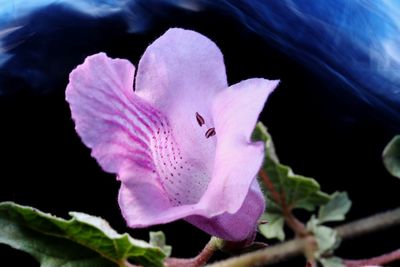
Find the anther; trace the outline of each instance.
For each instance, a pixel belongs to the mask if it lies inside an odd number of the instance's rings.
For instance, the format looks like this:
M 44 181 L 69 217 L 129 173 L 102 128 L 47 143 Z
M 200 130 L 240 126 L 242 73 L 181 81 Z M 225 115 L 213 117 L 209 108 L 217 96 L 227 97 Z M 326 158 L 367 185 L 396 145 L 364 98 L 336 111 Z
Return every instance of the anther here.
M 201 126 L 205 123 L 205 122 L 204 118 L 197 112 L 194 114 L 196 115 L 196 119 L 200 127 Z
M 215 128 L 210 128 L 206 131 L 205 136 L 207 138 L 214 136 L 216 133 Z

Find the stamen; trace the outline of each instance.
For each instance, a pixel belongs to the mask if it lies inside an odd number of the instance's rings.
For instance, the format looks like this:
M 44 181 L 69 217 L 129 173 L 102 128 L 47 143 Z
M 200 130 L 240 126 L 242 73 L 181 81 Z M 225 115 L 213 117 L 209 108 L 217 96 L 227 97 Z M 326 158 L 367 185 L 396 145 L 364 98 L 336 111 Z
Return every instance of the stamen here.
M 205 121 L 203 117 L 197 112 L 194 114 L 196 115 L 196 119 L 200 127 L 201 126 L 206 123 L 205 122 Z
M 213 128 L 210 128 L 206 131 L 205 136 L 207 138 L 214 136 L 216 133 L 214 126 Z

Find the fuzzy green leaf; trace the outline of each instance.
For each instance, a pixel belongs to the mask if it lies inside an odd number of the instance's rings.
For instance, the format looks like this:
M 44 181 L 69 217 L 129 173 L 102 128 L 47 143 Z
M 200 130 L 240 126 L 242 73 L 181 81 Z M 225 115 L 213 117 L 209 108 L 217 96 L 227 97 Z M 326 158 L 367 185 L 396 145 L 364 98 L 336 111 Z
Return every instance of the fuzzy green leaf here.
M 349 210 L 351 206 L 351 202 L 346 192 L 336 192 L 331 196 L 331 200 L 326 204 L 320 207 L 318 215 L 318 220 L 319 218 L 320 223 L 345 220 L 344 219 L 346 214 Z
M 127 234 L 119 234 L 112 229 L 106 221 L 98 217 L 76 212 L 71 212 L 72 219 L 66 220 L 50 215 L 33 208 L 19 205 L 11 202 L 2 202 L 0 206 L 0 243 L 6 244 L 30 254 L 39 261 L 42 267 L 55 267 L 59 266 L 68 267 L 96 267 L 129 266 L 128 262 L 145 266 L 162 266 L 166 255 L 158 248 L 143 241 L 134 239 Z
M 264 214 L 261 219 L 266 221 L 267 223 L 259 225 L 259 230 L 264 237 L 271 239 L 276 238 L 281 241 L 285 240 L 284 225 L 284 218 L 280 214 L 270 213 L 264 213 Z
M 331 253 L 338 247 L 340 243 L 340 239 L 337 234 L 336 230 L 326 226 L 321 225 L 319 220 L 313 215 L 309 221 L 308 221 L 306 226 L 309 231 L 313 233 L 318 245 L 318 249 L 315 253 L 315 258 L 320 259 L 322 255 L 327 253 Z
M 161 249 L 168 258 L 170 256 L 172 251 L 172 247 L 168 245 L 166 245 L 166 239 L 164 233 L 160 231 L 156 232 L 150 232 L 150 244 Z
M 400 135 L 397 135 L 391 140 L 385 148 L 383 152 L 383 162 L 386 168 L 390 174 L 398 178 L 400 178 Z
M 253 139 L 265 142 L 266 151 L 263 169 L 267 174 L 275 191 L 278 192 L 280 196 L 284 196 L 285 204 L 287 208 L 292 209 L 301 208 L 312 212 L 317 206 L 322 205 L 328 202 L 330 198 L 327 194 L 320 191 L 320 186 L 314 179 L 300 175 L 294 174 L 290 167 L 279 163 L 278 156 L 277 158 L 272 140 L 265 126 L 259 122 L 253 134 Z M 282 203 L 277 203 L 269 190 L 266 189 L 262 181 L 259 183 L 264 187 L 264 191 L 268 200 L 275 202 L 276 205 L 267 204 L 267 212 L 274 213 L 281 213 Z

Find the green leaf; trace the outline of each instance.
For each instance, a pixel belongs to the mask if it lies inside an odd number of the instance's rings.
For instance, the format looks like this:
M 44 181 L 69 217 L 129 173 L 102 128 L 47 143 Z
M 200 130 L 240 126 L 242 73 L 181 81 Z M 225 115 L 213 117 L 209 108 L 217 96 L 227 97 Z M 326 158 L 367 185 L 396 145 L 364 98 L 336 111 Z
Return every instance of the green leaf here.
M 351 206 L 351 202 L 346 192 L 335 192 L 331 197 L 330 201 L 326 204 L 320 207 L 318 215 L 318 220 L 319 218 L 320 223 L 335 221 L 340 221 L 345 219 L 345 215 L 349 210 Z
M 294 174 L 290 167 L 280 164 L 275 152 L 274 146 L 271 138 L 265 126 L 259 122 L 253 134 L 253 139 L 265 142 L 266 151 L 263 169 L 267 174 L 271 182 L 274 190 L 279 193 L 280 196 L 284 196 L 284 203 L 288 209 L 301 208 L 312 212 L 317 206 L 327 203 L 330 199 L 329 195 L 320 191 L 320 186 L 314 179 L 300 175 Z M 274 213 L 281 213 L 282 203 L 277 202 L 271 192 L 264 187 L 264 191 L 268 200 L 275 202 L 276 205 L 267 204 L 267 212 Z M 261 181 L 262 188 L 265 184 Z
M 264 213 L 264 214 L 261 219 L 267 221 L 267 223 L 259 225 L 259 230 L 264 237 L 271 239 L 276 238 L 281 241 L 285 240 L 284 225 L 284 218 L 280 214 L 268 213 Z
M 335 230 L 331 228 L 326 226 L 320 225 L 320 221 L 313 216 L 312 216 L 310 220 L 306 225 L 308 230 L 313 233 L 318 245 L 318 248 L 315 254 L 315 256 L 318 260 L 322 255 L 330 252 L 331 253 L 338 247 L 340 240 Z
M 388 143 L 383 152 L 383 162 L 386 168 L 390 174 L 398 178 L 400 178 L 400 135 L 397 135 Z
M 316 227 L 312 230 L 315 236 L 316 240 L 318 244 L 318 256 L 319 256 L 331 250 L 336 247 L 337 237 L 337 232 L 333 229 L 329 227 L 320 225 Z
M 71 212 L 72 219 L 66 220 L 50 215 L 33 208 L 19 205 L 11 202 L 2 202 L 0 206 L 0 243 L 7 244 L 14 248 L 27 252 L 39 261 L 42 267 L 94 267 L 129 266 L 128 262 L 145 266 L 163 266 L 163 260 L 166 256 L 160 249 L 140 240 L 134 239 L 127 234 L 119 234 L 112 229 L 104 219 L 82 213 Z
M 343 263 L 342 259 L 341 259 L 337 257 L 332 257 L 328 258 L 322 258 L 319 260 L 323 267 L 345 267 L 344 263 Z
M 150 232 L 150 244 L 161 249 L 168 258 L 170 256 L 172 251 L 172 247 L 168 245 L 166 245 L 166 239 L 164 233 L 160 231 L 156 232 Z

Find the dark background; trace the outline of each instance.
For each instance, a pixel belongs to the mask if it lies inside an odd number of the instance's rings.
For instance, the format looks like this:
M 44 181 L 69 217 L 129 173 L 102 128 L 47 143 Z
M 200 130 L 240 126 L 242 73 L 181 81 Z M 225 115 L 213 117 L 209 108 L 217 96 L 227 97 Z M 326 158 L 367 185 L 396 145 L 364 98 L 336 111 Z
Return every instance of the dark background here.
M 385 145 L 398 131 L 400 127 L 354 96 L 339 93 L 344 85 L 332 78 L 319 75 L 292 58 L 274 44 L 267 42 L 252 31 L 246 29 L 235 18 L 214 9 L 193 12 L 165 5 L 163 12 L 153 12 L 151 26 L 145 31 L 128 34 L 124 20 L 117 16 L 100 19 L 80 15 L 64 7 L 53 6 L 39 10 L 29 18 L 27 26 L 17 34 L 9 36 L 8 42 L 14 42 L 27 31 L 36 33 L 12 50 L 16 57 L 0 68 L 0 86 L 3 93 L 0 97 L 0 151 L 1 159 L 0 200 L 33 206 L 47 212 L 66 218 L 68 211 L 79 211 L 103 217 L 120 232 L 128 231 L 134 237 L 147 239 L 148 230 L 133 230 L 126 227 L 118 207 L 117 198 L 119 185 L 114 176 L 103 172 L 75 133 L 68 106 L 64 99 L 64 92 L 68 79 L 68 73 L 87 56 L 102 51 L 113 57 L 129 58 L 136 66 L 147 45 L 171 27 L 181 27 L 198 31 L 217 43 L 224 55 L 230 85 L 250 77 L 262 77 L 281 80 L 281 84 L 269 99 L 261 117 L 272 135 L 281 162 L 290 165 L 296 173 L 316 178 L 327 193 L 346 190 L 354 203 L 347 219 L 351 220 L 399 206 L 400 200 L 397 193 L 400 188 L 400 181 L 386 173 L 381 161 L 381 154 Z M 398 248 L 400 227 L 344 242 L 337 255 L 348 258 L 363 258 L 380 254 Z M 208 236 L 182 220 L 166 225 L 153 227 L 149 230 L 163 230 L 173 248 L 173 257 L 193 257 L 208 241 Z M 39 266 L 27 255 L 0 244 L 0 254 L 3 262 L 12 262 L 14 266 Z M 302 258 L 281 266 L 304 266 Z M 225 257 L 219 253 L 218 258 Z

